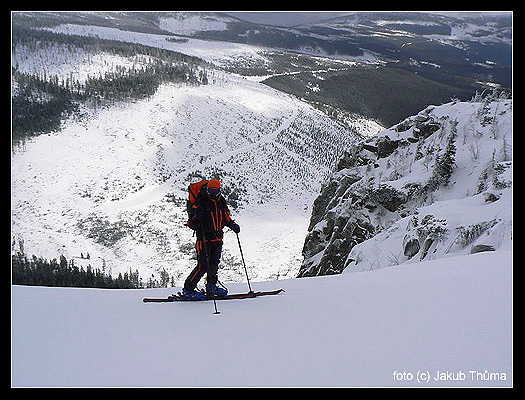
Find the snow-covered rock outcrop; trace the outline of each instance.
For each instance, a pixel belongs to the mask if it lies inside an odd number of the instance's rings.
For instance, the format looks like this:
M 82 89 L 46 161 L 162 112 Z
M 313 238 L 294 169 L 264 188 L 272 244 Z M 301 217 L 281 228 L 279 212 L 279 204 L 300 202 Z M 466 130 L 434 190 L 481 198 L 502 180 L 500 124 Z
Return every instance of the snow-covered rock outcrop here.
M 493 94 L 484 98 L 478 97 L 469 102 L 453 102 L 439 106 L 432 106 L 350 149 L 339 163 L 338 170 L 323 187 L 314 204 L 308 233 L 303 250 L 304 259 L 299 277 L 340 273 L 344 270 L 351 271 L 369 270 L 416 261 L 511 247 L 512 229 L 512 100 Z

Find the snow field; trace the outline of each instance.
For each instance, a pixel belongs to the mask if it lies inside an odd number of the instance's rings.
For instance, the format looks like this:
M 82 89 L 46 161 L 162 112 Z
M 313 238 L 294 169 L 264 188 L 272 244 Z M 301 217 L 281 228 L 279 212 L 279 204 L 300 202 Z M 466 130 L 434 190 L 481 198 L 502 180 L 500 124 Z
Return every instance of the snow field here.
M 142 297 L 167 296 L 175 289 L 114 290 L 12 286 L 12 386 L 179 387 L 245 387 L 452 386 L 512 386 L 512 252 L 497 251 L 404 265 L 364 273 L 252 283 L 253 290 L 286 289 L 279 295 L 252 299 L 216 302 L 221 314 L 213 315 L 213 302 L 179 303 L 142 303 Z M 415 374 L 427 370 L 432 378 L 427 383 L 393 380 L 395 371 Z M 434 381 L 437 371 L 465 372 L 467 379 L 459 381 Z M 468 371 L 505 373 L 505 380 L 473 380 Z M 230 293 L 247 291 L 247 284 L 237 283 L 229 285 Z

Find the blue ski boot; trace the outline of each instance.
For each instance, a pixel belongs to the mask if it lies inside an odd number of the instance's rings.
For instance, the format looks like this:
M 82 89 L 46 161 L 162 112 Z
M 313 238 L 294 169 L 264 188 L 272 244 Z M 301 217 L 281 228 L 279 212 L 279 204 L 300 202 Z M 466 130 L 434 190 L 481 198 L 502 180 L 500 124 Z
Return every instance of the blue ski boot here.
M 215 284 L 206 284 L 206 295 L 209 297 L 224 297 L 228 294 L 228 290 L 227 289 L 223 287 L 219 287 Z
M 206 296 L 205 295 L 205 294 L 200 291 L 194 290 L 196 289 L 191 289 L 183 288 L 182 297 L 185 300 L 193 300 L 195 301 L 200 300 L 204 300 Z

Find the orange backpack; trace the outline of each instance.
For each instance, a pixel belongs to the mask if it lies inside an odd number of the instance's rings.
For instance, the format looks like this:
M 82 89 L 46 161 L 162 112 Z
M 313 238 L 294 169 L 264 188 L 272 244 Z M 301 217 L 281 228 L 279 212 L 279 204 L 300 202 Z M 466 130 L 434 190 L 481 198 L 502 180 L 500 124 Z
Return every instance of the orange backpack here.
M 196 200 L 198 195 L 203 187 L 207 186 L 209 181 L 205 179 L 194 183 L 193 183 L 188 186 L 188 199 L 186 203 L 188 216 L 188 221 L 186 225 L 190 227 L 190 221 L 192 217 L 193 211 L 193 205 Z

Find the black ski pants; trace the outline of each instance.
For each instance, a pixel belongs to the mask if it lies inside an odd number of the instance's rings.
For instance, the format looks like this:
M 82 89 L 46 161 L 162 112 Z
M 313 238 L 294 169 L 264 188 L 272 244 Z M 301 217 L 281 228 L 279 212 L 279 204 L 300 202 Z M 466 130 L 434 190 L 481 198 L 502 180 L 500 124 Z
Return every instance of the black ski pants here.
M 207 273 L 207 284 L 216 285 L 218 278 L 218 267 L 220 260 L 222 249 L 222 240 L 206 241 L 205 246 L 202 240 L 197 240 L 196 244 L 197 256 L 198 262 L 196 266 L 185 280 L 184 288 L 191 290 L 194 290 L 202 277 Z M 207 256 L 205 256 L 204 247 L 206 248 Z

